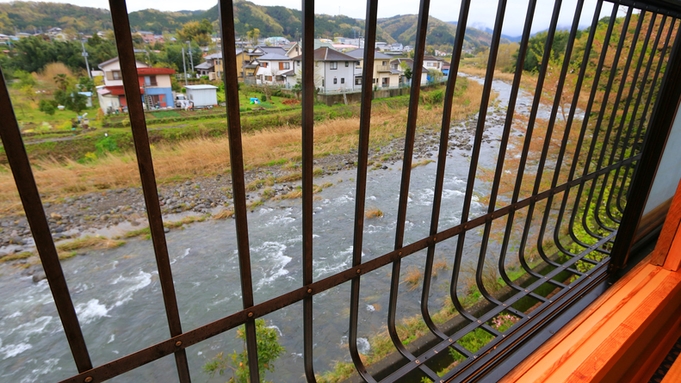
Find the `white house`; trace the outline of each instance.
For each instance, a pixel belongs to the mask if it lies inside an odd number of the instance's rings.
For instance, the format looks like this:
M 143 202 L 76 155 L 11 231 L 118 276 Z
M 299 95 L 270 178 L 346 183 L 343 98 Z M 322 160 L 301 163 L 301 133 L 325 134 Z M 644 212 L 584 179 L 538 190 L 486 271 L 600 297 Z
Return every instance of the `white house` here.
M 437 57 L 430 55 L 425 55 L 423 61 L 423 65 L 426 69 L 431 70 L 433 70 L 442 71 L 442 67 L 447 63 L 445 61 Z
M 256 83 L 262 85 L 283 85 L 286 81 L 282 74 L 292 71 L 293 65 L 293 61 L 288 56 L 275 53 L 269 53 L 257 58 L 259 65 L 256 71 Z
M 361 85 L 356 87 L 355 82 L 355 69 L 359 62 L 359 60 L 330 48 L 325 47 L 314 50 L 315 71 L 314 76 L 315 87 L 322 93 L 341 92 L 347 92 L 361 89 Z M 293 58 L 294 62 L 293 74 L 299 77 L 302 67 L 302 55 Z

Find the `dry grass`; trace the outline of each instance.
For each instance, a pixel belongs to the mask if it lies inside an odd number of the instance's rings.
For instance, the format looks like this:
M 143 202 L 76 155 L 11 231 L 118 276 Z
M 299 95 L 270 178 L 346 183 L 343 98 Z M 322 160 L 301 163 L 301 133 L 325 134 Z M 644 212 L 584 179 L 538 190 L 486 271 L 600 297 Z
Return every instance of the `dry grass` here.
M 439 261 L 434 262 L 432 269 L 432 276 L 435 277 L 442 271 L 446 271 L 448 269 L 448 265 L 447 261 L 443 260 L 439 260 Z
M 52 160 L 33 160 L 33 171 L 42 195 L 47 195 L 46 201 L 53 201 L 63 197 L 105 189 L 131 187 L 139 184 L 139 175 L 134 152 L 105 156 L 85 165 L 74 161 L 63 163 Z M 156 178 L 161 183 L 181 179 L 190 179 L 199 174 L 213 174 L 221 172 L 230 164 L 228 138 L 200 138 L 167 145 L 155 145 L 152 149 Z M 299 163 L 301 156 L 301 136 L 300 127 L 293 128 L 288 126 L 271 128 L 242 135 L 245 165 L 250 168 L 264 166 L 269 163 L 287 161 L 291 163 Z M 346 153 L 358 145 L 359 118 L 329 120 L 315 124 L 315 152 L 324 155 Z M 377 147 L 403 136 L 407 117 L 407 109 L 390 107 L 384 104 L 377 104 L 372 113 L 370 138 L 372 146 Z M 467 89 L 465 93 L 456 97 L 452 114 L 453 121 L 464 119 L 478 111 L 482 87 L 474 81 L 467 81 Z M 0 215 L 21 211 L 21 206 L 11 172 L 7 166 L 0 166 Z M 441 123 L 442 106 L 419 108 L 417 125 L 422 129 L 437 131 Z M 290 182 L 300 179 L 300 174 L 296 172 L 273 181 Z
M 406 270 L 406 271 L 402 281 L 408 287 L 409 291 L 413 291 L 419 287 L 422 277 L 422 272 L 417 268 L 413 266 Z
M 97 236 L 85 236 L 68 242 L 57 244 L 56 247 L 59 252 L 70 252 L 87 249 L 90 250 L 98 250 L 109 249 L 119 247 L 125 244 L 125 241 L 118 240 Z
M 14 254 L 10 254 L 1 258 L 0 259 L 0 263 L 4 262 L 8 262 L 17 260 L 26 259 L 34 255 L 32 252 L 21 252 Z
M 301 198 L 302 196 L 302 189 L 296 189 L 286 194 L 275 197 L 275 200 L 284 199 L 294 199 Z
M 150 238 L 150 229 L 149 227 L 145 227 L 143 228 L 127 232 L 120 237 L 125 239 L 141 237 Z
M 229 218 L 232 218 L 234 215 L 234 211 L 231 209 L 225 209 L 213 215 L 212 218 L 214 220 L 221 220 Z
M 380 218 L 384 216 L 384 214 L 381 209 L 375 208 L 370 208 L 365 211 L 365 217 L 368 219 Z
M 434 162 L 434 160 L 430 159 L 424 159 L 419 161 L 413 162 L 411 167 L 412 169 L 417 167 L 424 166 L 426 165 Z
M 164 222 L 164 227 L 171 229 L 174 229 L 183 227 L 184 225 L 193 223 L 198 222 L 202 222 L 206 220 L 208 216 L 187 216 L 178 221 L 172 221 Z

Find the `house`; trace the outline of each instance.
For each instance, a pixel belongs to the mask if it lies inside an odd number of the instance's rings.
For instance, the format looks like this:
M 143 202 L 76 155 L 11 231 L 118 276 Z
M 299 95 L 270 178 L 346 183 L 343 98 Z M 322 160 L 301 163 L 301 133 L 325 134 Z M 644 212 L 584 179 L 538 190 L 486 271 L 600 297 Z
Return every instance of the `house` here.
M 435 56 L 429 55 L 425 55 L 423 61 L 423 65 L 426 69 L 431 70 L 436 70 L 441 72 L 443 67 L 446 63 L 445 61 Z
M 380 52 L 375 52 L 374 61 L 372 86 L 382 88 L 399 87 L 400 83 L 400 77 L 402 73 L 399 69 L 392 69 L 390 65 L 390 61 L 392 57 Z M 354 81 L 356 86 L 360 86 L 361 82 L 364 64 L 363 62 L 364 56 L 364 49 L 357 49 L 347 52 L 346 54 L 360 61 L 356 67 Z
M 361 89 L 361 85 L 356 86 L 354 82 L 356 67 L 359 62 L 356 58 L 327 47 L 323 47 L 314 50 L 315 73 L 314 78 L 315 86 L 321 93 L 342 92 L 357 90 Z M 297 81 L 298 74 L 302 68 L 302 55 L 294 58 L 293 74 L 287 74 L 287 82 Z
M 9 36 L 4 34 L 0 34 L 0 45 L 8 45 L 10 40 Z
M 286 80 L 282 75 L 292 70 L 293 62 L 288 56 L 275 53 L 269 53 L 256 59 L 259 65 L 256 71 L 256 83 L 260 85 L 284 85 Z
M 161 35 L 156 35 L 152 32 L 148 31 L 138 31 L 137 34 L 142 37 L 143 41 L 147 44 L 153 44 L 157 42 L 163 43 L 164 41 L 163 36 Z
M 409 58 L 399 58 L 393 59 L 390 63 L 391 69 L 395 70 L 399 70 L 401 72 L 400 81 L 400 86 L 409 86 L 412 81 L 405 76 L 405 69 L 408 68 L 413 72 L 413 59 Z M 428 82 L 428 69 L 423 66 L 420 82 L 421 85 L 426 85 Z
M 287 51 L 283 47 L 277 46 L 257 46 L 251 50 L 249 54 L 252 58 L 259 57 L 268 54 L 273 54 L 286 55 Z
M 450 65 L 449 64 L 445 64 L 442 68 L 442 72 L 444 76 L 449 76 L 450 69 Z
M 147 109 L 158 108 L 173 107 L 173 96 L 171 86 L 171 75 L 175 73 L 174 69 L 166 68 L 153 68 L 137 60 L 136 64 L 140 89 L 142 97 L 141 101 Z M 104 86 L 97 86 L 97 91 L 101 109 L 106 113 L 110 113 L 121 108 L 127 107 L 128 103 L 124 90 L 119 59 L 117 57 L 101 63 L 99 67 L 104 73 Z
M 295 42 L 282 46 L 286 51 L 286 56 L 290 57 L 291 58 L 298 56 L 302 54 L 301 46 L 298 42 Z
M 208 76 L 211 81 L 223 78 L 223 59 L 222 52 L 217 52 L 204 56 L 204 62 L 194 67 L 195 70 L 199 76 Z M 237 50 L 237 53 L 241 50 Z

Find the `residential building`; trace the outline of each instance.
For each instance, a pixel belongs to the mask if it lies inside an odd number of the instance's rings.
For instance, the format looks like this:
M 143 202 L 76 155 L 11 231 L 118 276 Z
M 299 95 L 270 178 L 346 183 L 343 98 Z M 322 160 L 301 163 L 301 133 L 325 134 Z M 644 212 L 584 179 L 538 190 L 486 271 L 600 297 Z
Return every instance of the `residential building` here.
M 154 44 L 158 42 L 160 43 L 164 43 L 164 37 L 161 35 L 156 35 L 152 32 L 148 31 L 138 31 L 137 34 L 142 37 L 142 38 L 146 44 Z
M 298 42 L 295 42 L 282 46 L 286 51 L 286 56 L 290 57 L 291 58 L 301 55 L 302 53 L 300 44 Z
M 355 58 L 327 47 L 323 47 L 314 50 L 315 73 L 314 78 L 315 86 L 321 93 L 344 92 L 361 89 L 361 85 L 355 86 L 355 69 L 359 61 Z M 302 55 L 294 58 L 293 73 L 286 78 L 288 83 L 296 81 L 302 65 Z
M 175 73 L 174 69 L 166 68 L 153 68 L 137 60 L 136 64 L 141 95 L 142 99 L 140 100 L 147 109 L 158 108 L 173 107 L 173 97 L 171 85 L 171 75 Z M 104 73 L 104 86 L 97 86 L 97 91 L 101 109 L 106 113 L 110 113 L 116 110 L 126 108 L 128 104 L 123 86 L 120 63 L 117 57 L 101 63 L 99 67 Z
M 397 58 L 390 61 L 390 65 L 392 70 L 397 70 L 401 72 L 400 79 L 400 86 L 407 86 L 411 84 L 411 79 L 408 79 L 404 72 L 407 67 L 413 72 L 413 59 L 409 58 Z M 420 82 L 421 85 L 426 85 L 428 82 L 428 69 L 423 66 Z
M 399 87 L 401 71 L 398 69 L 392 69 L 389 62 L 394 58 L 378 51 L 374 53 L 373 79 L 372 86 L 375 87 L 382 88 Z M 352 51 L 346 52 L 346 54 L 360 61 L 359 62 L 355 69 L 355 76 L 354 80 L 355 86 L 361 86 L 362 76 L 364 68 L 364 49 L 356 49 Z
M 273 54 L 286 55 L 287 51 L 283 47 L 277 46 L 255 46 L 249 53 L 251 57 L 259 57 L 268 54 Z
M 260 85 L 285 85 L 286 80 L 282 75 L 289 72 L 293 69 L 293 60 L 287 56 L 275 53 L 268 53 L 254 60 L 258 62 L 258 67 L 256 70 L 256 83 Z
M 438 57 L 430 55 L 425 55 L 423 61 L 423 65 L 426 69 L 431 70 L 436 70 L 441 72 L 443 67 L 446 63 L 446 62 Z
M 0 34 L 0 45 L 8 45 L 10 40 L 9 36 L 4 34 Z
M 223 59 L 222 52 L 217 52 L 204 56 L 204 62 L 200 64 L 195 66 L 194 68 L 199 76 L 208 76 L 211 81 L 223 78 Z M 237 54 L 241 51 L 237 48 Z

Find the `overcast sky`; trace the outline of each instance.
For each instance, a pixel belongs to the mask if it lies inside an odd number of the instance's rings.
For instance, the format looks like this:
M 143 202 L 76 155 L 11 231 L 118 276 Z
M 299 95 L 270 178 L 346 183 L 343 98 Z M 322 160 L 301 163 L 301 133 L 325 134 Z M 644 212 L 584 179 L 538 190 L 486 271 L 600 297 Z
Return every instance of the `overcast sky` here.
M 154 0 L 128 0 L 128 11 L 134 11 L 151 8 L 166 11 L 191 10 L 206 10 L 218 3 L 214 0 L 166 0 L 162 1 Z M 318 0 L 315 6 L 315 12 L 333 15 L 341 14 L 356 18 L 364 19 L 366 12 L 366 1 L 360 0 L 346 0 L 338 2 L 327 0 Z M 508 0 L 504 29 L 504 33 L 514 36 L 520 35 L 522 31 L 528 0 Z M 470 13 L 469 24 L 476 26 L 493 27 L 498 0 L 473 0 Z M 388 17 L 401 14 L 418 14 L 420 0 L 379 0 L 379 17 Z M 460 4 L 459 0 L 431 0 L 430 15 L 444 21 L 457 21 Z M 542 31 L 548 27 L 552 11 L 553 3 L 545 0 L 539 0 L 532 32 Z M 559 25 L 564 26 L 570 26 L 574 13 L 576 0 L 564 0 Z M 301 9 L 301 0 L 252 0 L 255 4 L 264 5 L 279 5 L 297 9 Z M 103 8 L 108 8 L 108 0 L 51 0 L 55 2 L 70 3 L 76 5 Z M 584 15 L 579 23 L 583 26 L 589 25 L 596 0 L 586 0 Z M 610 3 L 605 2 L 603 14 L 608 13 L 612 10 Z M 10 0 L 0 0 L 0 2 L 7 2 Z

